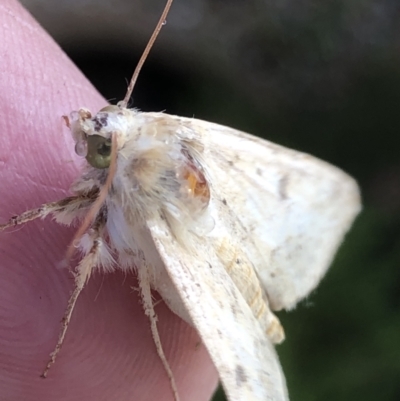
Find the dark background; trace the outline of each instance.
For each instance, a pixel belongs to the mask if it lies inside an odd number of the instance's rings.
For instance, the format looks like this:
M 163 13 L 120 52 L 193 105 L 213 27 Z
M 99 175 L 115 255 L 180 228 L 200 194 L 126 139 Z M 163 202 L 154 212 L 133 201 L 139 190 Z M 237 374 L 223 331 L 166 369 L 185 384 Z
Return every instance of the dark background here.
M 316 291 L 293 312 L 279 314 L 288 338 L 278 349 L 292 401 L 334 400 L 349 401 L 400 400 L 400 270 L 400 37 L 399 33 L 400 2 L 393 0 L 335 1 L 175 0 L 170 17 L 141 75 L 133 95 L 133 106 L 146 111 L 160 111 L 217 122 L 257 135 L 286 146 L 310 153 L 341 167 L 358 179 L 362 191 L 364 210 L 348 236 L 328 274 Z M 85 7 L 67 5 L 60 1 L 44 2 L 24 0 L 24 4 L 55 38 L 105 97 L 114 103 L 125 95 L 126 83 L 165 3 L 161 0 L 112 2 L 114 9 L 105 1 L 87 1 Z M 223 400 L 223 394 L 214 399 Z

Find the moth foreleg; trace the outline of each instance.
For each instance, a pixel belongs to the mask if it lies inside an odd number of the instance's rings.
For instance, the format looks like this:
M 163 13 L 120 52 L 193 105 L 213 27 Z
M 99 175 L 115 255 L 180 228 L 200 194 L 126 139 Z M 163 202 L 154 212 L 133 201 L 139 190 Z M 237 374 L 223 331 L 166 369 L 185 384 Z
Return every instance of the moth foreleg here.
M 91 205 L 95 198 L 94 194 L 71 196 L 58 201 L 44 204 L 37 208 L 26 211 L 18 215 L 11 217 L 8 222 L 4 224 L 0 224 L 0 232 L 8 228 L 21 225 L 39 218 L 44 218 L 49 215 L 54 215 L 57 220 L 61 222 L 68 222 L 74 218 L 79 210 L 83 210 Z
M 103 246 L 107 246 L 103 243 L 102 232 L 106 223 L 106 217 L 105 213 L 100 213 L 88 231 L 87 235 L 91 245 L 88 251 L 76 268 L 74 273 L 75 283 L 74 289 L 68 302 L 67 308 L 62 319 L 61 326 L 61 330 L 54 351 L 50 354 L 50 358 L 41 376 L 45 378 L 47 375 L 50 368 L 55 362 L 57 356 L 63 344 L 73 311 L 77 300 L 82 290 L 89 279 L 93 268 L 100 262 L 101 251 Z
M 144 265 L 138 268 L 138 279 L 142 297 L 143 305 L 145 313 L 150 319 L 151 330 L 154 342 L 156 347 L 157 353 L 163 365 L 169 379 L 175 401 L 179 401 L 179 396 L 174 376 L 170 366 L 166 358 L 161 342 L 157 326 L 157 317 L 154 308 L 154 304 L 151 292 L 149 272 L 147 266 Z

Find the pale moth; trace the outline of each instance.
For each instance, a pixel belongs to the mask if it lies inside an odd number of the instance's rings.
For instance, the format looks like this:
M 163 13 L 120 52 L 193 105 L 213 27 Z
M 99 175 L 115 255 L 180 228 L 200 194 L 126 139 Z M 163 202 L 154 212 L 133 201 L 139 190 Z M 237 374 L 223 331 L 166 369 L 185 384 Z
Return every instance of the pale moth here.
M 158 353 L 170 380 L 173 399 L 179 400 L 179 389 L 164 354 L 158 333 L 151 289 L 156 290 L 172 311 L 196 328 L 218 371 L 228 399 L 232 401 L 288 400 L 285 379 L 273 345 L 284 340 L 284 331 L 273 311 L 292 308 L 316 287 L 328 268 L 336 251 L 361 207 L 358 187 L 355 181 L 339 169 L 309 155 L 294 151 L 230 128 L 208 122 L 160 113 L 143 113 L 127 107 L 137 75 L 164 21 L 173 0 L 169 0 L 130 83 L 125 99 L 116 106 L 107 106 L 93 116 L 89 110 L 82 108 L 65 118 L 76 144 L 76 152 L 88 160 L 84 171 L 71 187 L 72 196 L 13 217 L 6 224 L 0 225 L 1 230 L 51 215 L 60 223 L 69 224 L 76 218 L 84 219 L 67 254 L 67 262 L 76 246 L 85 254 L 74 272 L 75 287 L 68 304 L 58 342 L 43 373 L 46 376 L 62 345 L 76 300 L 93 271 L 100 268 L 107 271 L 118 269 L 137 272 L 145 313 L 149 316 L 151 329 Z

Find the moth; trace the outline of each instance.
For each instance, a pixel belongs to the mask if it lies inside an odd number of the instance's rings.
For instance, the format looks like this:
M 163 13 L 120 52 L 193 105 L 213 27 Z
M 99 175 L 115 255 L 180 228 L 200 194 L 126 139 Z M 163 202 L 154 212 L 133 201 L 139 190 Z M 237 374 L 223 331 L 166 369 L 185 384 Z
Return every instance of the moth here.
M 354 180 L 339 169 L 308 155 L 276 145 L 230 128 L 199 120 L 158 113 L 145 113 L 126 107 L 141 64 L 139 63 L 124 100 L 115 106 L 108 105 L 94 115 L 84 107 L 65 118 L 74 139 L 76 152 L 87 160 L 86 166 L 71 188 L 71 196 L 12 217 L 0 230 L 50 215 L 64 225 L 81 218 L 82 223 L 66 256 L 67 262 L 76 247 L 84 254 L 74 273 L 75 285 L 64 318 L 59 339 L 43 374 L 47 374 L 61 348 L 75 303 L 90 276 L 95 269 L 137 271 L 145 312 L 148 316 L 157 351 L 169 377 L 174 398 L 179 400 L 179 392 L 159 338 L 151 289 L 156 290 L 172 311 L 197 329 L 218 371 L 229 400 L 288 400 L 285 380 L 273 345 L 284 340 L 284 331 L 273 311 L 291 309 L 316 287 L 328 268 L 336 251 L 361 207 L 358 187 Z M 162 25 L 172 1 L 169 0 L 150 43 L 150 47 Z

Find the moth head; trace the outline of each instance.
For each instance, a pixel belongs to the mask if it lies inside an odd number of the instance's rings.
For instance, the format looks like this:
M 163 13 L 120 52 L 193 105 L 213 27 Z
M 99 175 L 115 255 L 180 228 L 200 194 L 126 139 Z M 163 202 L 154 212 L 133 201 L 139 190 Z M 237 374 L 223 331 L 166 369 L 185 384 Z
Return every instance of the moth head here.
M 71 128 L 72 134 L 76 143 L 75 148 L 75 152 L 80 156 L 85 157 L 89 164 L 96 169 L 102 169 L 109 168 L 111 161 L 111 152 L 112 136 L 124 130 L 123 124 L 126 112 L 125 110 L 117 106 L 109 105 L 100 110 L 94 117 L 88 109 L 80 109 L 79 111 L 71 113 L 71 117 L 67 122 Z

